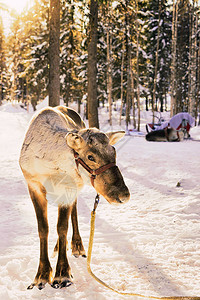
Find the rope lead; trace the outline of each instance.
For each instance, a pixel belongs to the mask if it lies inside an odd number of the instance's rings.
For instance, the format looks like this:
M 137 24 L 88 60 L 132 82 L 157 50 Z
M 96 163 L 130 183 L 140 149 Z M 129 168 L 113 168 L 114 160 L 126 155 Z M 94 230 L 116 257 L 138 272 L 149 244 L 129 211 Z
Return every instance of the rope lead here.
M 152 299 L 172 300 L 200 300 L 200 297 L 181 296 L 169 297 L 164 297 L 148 296 L 140 294 L 137 294 L 129 292 L 122 292 L 115 289 L 111 287 L 100 279 L 92 272 L 90 264 L 91 264 L 91 258 L 93 245 L 95 226 L 95 221 L 96 213 L 95 211 L 98 205 L 99 201 L 99 196 L 98 193 L 95 199 L 94 208 L 91 214 L 90 233 L 88 250 L 87 261 L 87 268 L 88 272 L 94 279 L 105 287 L 114 292 L 121 295 L 129 296 L 133 296 Z

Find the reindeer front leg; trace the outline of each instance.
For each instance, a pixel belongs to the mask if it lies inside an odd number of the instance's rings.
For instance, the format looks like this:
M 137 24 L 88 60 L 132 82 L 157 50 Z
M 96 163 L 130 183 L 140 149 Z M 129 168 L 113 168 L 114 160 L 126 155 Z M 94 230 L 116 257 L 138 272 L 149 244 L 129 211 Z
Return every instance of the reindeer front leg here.
M 56 288 L 60 288 L 68 286 L 72 284 L 71 277 L 71 270 L 67 259 L 66 250 L 66 240 L 68 227 L 68 223 L 69 217 L 71 213 L 71 207 L 60 206 L 58 210 L 58 221 L 57 225 L 58 239 L 58 259 L 57 263 L 55 276 L 52 285 L 52 287 Z
M 45 193 L 42 189 L 43 188 L 38 189 L 32 188 L 29 184 L 29 192 L 35 209 L 38 225 L 38 230 L 40 241 L 40 260 L 39 264 L 38 271 L 35 278 L 33 283 L 28 287 L 28 289 L 32 289 L 35 285 L 39 289 L 43 289 L 46 283 L 50 283 L 51 282 L 52 274 L 52 269 L 49 261 L 48 254 L 48 230 L 47 209 L 47 202 L 46 198 Z
M 80 236 L 78 225 L 77 208 L 77 198 L 73 205 L 71 214 L 71 218 L 73 230 L 72 241 L 71 243 L 72 253 L 75 257 L 79 257 L 79 255 L 86 257 L 86 254 L 83 246 L 81 237 Z
M 78 225 L 77 206 L 77 199 L 76 199 L 72 207 L 71 213 L 71 217 L 73 232 L 71 244 L 72 254 L 73 255 L 77 258 L 81 255 L 81 256 L 86 257 L 86 255 L 82 241 L 79 231 Z M 59 241 L 58 239 L 54 248 L 54 255 L 53 253 L 54 257 L 58 251 L 59 247 Z

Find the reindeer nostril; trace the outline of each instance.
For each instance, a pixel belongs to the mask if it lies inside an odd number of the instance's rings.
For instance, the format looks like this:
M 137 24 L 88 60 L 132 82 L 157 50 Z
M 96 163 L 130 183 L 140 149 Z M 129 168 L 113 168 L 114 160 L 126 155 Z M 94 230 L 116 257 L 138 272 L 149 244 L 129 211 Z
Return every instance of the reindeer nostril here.
M 120 198 L 121 203 L 125 203 L 129 201 L 130 197 L 130 194 L 129 196 Z
M 109 202 L 115 204 L 122 204 L 128 202 L 130 198 L 130 195 L 129 190 L 125 184 L 116 186 L 114 186 L 110 188 L 106 198 L 108 201 Z
M 119 198 L 122 203 L 124 203 L 128 202 L 130 198 L 130 194 L 128 189 L 124 192 L 123 192 Z

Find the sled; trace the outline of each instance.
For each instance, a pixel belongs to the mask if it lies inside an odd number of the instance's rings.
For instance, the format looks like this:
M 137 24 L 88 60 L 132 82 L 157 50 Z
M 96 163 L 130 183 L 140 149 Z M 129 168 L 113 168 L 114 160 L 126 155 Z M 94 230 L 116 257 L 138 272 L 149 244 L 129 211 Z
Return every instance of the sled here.
M 146 125 L 146 129 L 147 133 L 151 132 L 152 131 L 162 129 L 168 126 L 168 121 L 167 124 L 165 125 L 164 126 L 163 128 L 163 123 L 164 125 L 166 122 L 162 117 L 160 112 L 160 116 L 159 117 L 157 116 L 153 116 L 158 119 L 158 122 L 156 123 L 147 123 Z
M 146 129 L 147 133 L 158 130 L 165 130 L 168 128 L 172 128 L 178 132 L 178 131 L 182 130 L 184 133 L 184 138 L 189 138 L 190 136 L 189 132 L 191 127 L 193 127 L 195 123 L 195 119 L 188 113 L 186 112 L 182 112 L 175 115 L 168 121 L 164 121 L 156 124 L 150 123 L 146 124 Z

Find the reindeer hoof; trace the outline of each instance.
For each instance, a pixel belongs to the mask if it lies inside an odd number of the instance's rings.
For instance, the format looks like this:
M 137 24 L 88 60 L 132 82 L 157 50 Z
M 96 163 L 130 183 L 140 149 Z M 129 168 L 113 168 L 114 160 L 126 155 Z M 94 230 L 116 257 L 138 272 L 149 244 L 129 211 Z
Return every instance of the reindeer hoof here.
M 45 284 L 41 282 L 42 283 L 39 283 L 37 287 L 38 287 L 39 290 L 42 290 L 45 286 Z
M 79 258 L 80 255 L 78 254 L 74 254 L 72 255 L 76 258 Z M 82 257 L 86 258 L 87 257 L 86 254 L 81 254 Z
M 67 287 L 68 287 L 73 284 L 73 282 L 69 280 L 65 280 L 61 283 L 60 288 Z
M 71 247 L 72 249 L 72 255 L 77 258 L 80 256 L 85 257 L 86 257 L 86 252 L 85 254 L 84 246 L 83 246 L 81 238 L 77 239 L 72 240 L 74 239 L 72 239 Z
M 59 289 L 66 287 L 68 287 L 74 283 L 69 279 L 65 279 L 61 281 L 57 280 L 54 280 L 52 284 L 51 285 L 52 287 L 56 289 L 61 288 Z
M 88 256 L 85 254 L 85 251 L 81 252 L 80 253 L 78 252 L 72 253 L 73 256 L 77 258 L 79 258 L 79 256 L 81 256 L 85 258 Z
M 83 253 L 72 253 L 72 254 L 75 258 L 79 258 L 79 256 L 81 256 L 85 258 L 87 257 L 85 253 L 81 254 Z
M 29 290 L 30 290 L 34 288 L 35 286 L 40 290 L 41 290 L 45 287 L 45 283 L 43 282 L 38 283 L 40 284 L 33 283 L 26 288 Z
M 53 288 L 58 289 L 59 287 L 59 282 L 56 280 L 55 279 L 51 285 Z
M 33 283 L 26 288 L 29 290 L 34 288 L 35 284 L 34 285 Z
M 36 287 L 40 290 L 41 290 L 45 287 L 46 283 L 50 283 L 51 282 L 52 274 L 52 269 L 49 262 L 44 263 L 40 262 L 38 269 L 38 271 L 34 280 L 32 284 L 31 284 L 26 288 L 29 290 L 34 289 L 32 288 Z

